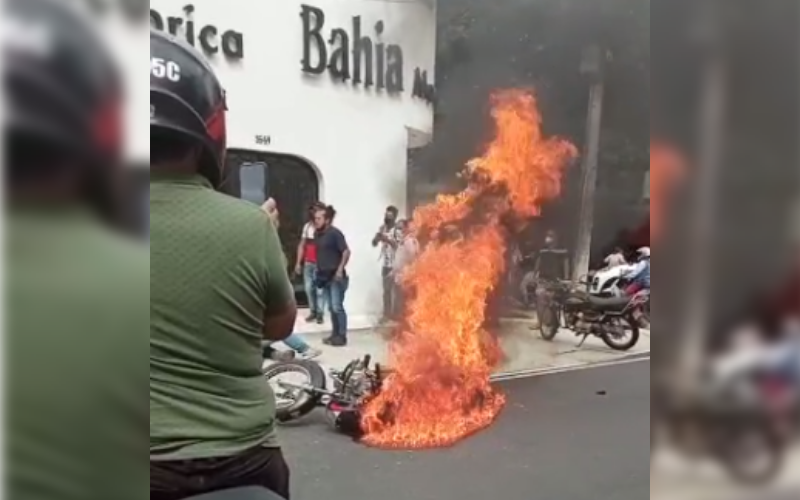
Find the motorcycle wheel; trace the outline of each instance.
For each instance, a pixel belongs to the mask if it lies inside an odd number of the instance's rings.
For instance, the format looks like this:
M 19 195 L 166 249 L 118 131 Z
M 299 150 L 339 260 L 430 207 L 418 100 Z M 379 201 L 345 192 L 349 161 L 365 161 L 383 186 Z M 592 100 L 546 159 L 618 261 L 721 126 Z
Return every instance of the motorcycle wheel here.
M 613 350 L 621 352 L 627 352 L 634 348 L 639 342 L 641 335 L 639 324 L 635 319 L 626 316 L 620 319 L 626 324 L 624 326 L 626 331 L 630 330 L 631 332 L 630 338 L 626 340 L 621 340 L 608 332 L 604 332 L 600 337 L 607 346 Z
M 729 429 L 726 436 L 721 436 L 716 453 L 720 463 L 731 478 L 743 486 L 759 486 L 769 483 L 779 475 L 783 468 L 786 457 L 785 448 L 779 438 L 772 430 L 768 424 L 753 424 L 747 426 Z
M 264 370 L 264 376 L 272 387 L 276 395 L 276 416 L 279 423 L 288 423 L 304 417 L 313 411 L 320 403 L 321 397 L 308 391 L 294 390 L 288 390 L 281 387 L 277 380 L 279 376 L 287 374 L 301 374 L 305 379 L 304 384 L 308 385 L 320 390 L 325 390 L 327 383 L 326 372 L 317 362 L 297 360 L 294 361 L 273 363 Z
M 537 317 L 539 324 L 539 330 L 542 338 L 547 341 L 551 341 L 555 339 L 560 329 L 558 310 L 555 307 L 543 305 L 537 305 Z

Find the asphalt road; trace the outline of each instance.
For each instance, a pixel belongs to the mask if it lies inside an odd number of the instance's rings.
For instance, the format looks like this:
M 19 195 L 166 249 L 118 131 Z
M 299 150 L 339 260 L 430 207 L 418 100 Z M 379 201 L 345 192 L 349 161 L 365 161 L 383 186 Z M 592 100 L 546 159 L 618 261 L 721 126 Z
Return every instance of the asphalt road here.
M 507 382 L 503 384 L 510 401 L 503 415 L 493 427 L 453 448 L 421 452 L 388 452 L 366 448 L 330 431 L 320 419 L 315 418 L 300 425 L 283 429 L 282 438 L 288 458 L 293 468 L 293 500 L 485 500 L 495 498 L 506 500 L 641 500 L 649 496 L 649 458 L 650 364 L 644 361 L 635 363 Z

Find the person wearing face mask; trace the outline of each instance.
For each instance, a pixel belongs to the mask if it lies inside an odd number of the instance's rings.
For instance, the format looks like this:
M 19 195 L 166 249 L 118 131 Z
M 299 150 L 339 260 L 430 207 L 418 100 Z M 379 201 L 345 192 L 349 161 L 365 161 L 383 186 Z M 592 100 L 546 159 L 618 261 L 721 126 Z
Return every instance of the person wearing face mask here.
M 548 284 L 562 280 L 568 280 L 570 276 L 569 253 L 566 249 L 560 246 L 556 233 L 552 229 L 546 233 L 544 245 L 540 251 L 535 264 L 534 273 L 536 288 L 535 294 L 536 298 L 536 303 L 539 304 L 545 301 L 550 290 Z
M 535 271 L 537 278 L 541 281 L 549 281 L 568 280 L 570 276 L 569 251 L 560 245 L 556 232 L 550 229 L 546 234 L 544 247 L 540 250 L 535 267 Z
M 382 265 L 383 307 L 383 313 L 382 322 L 387 322 L 393 318 L 395 309 L 394 304 L 394 292 L 395 288 L 394 271 L 394 266 L 397 250 L 401 243 L 403 238 L 402 232 L 397 229 L 397 222 L 399 211 L 395 206 L 388 206 L 385 212 L 384 221 L 372 241 L 372 246 L 377 248 L 380 244 L 380 257 Z

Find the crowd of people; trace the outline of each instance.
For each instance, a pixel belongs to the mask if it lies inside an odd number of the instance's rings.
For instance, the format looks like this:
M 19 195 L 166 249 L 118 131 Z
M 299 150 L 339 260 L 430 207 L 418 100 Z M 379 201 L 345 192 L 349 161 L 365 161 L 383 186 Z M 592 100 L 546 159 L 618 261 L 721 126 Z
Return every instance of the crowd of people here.
M 351 251 L 344 233 L 333 224 L 336 213 L 334 208 L 321 202 L 315 202 L 309 207 L 307 223 L 303 226 L 294 266 L 294 274 L 302 279 L 309 312 L 305 323 L 324 325 L 327 313 L 330 317 L 332 332 L 322 343 L 334 347 L 346 346 L 348 341 L 348 317 L 345 301 L 349 285 L 347 269 Z M 408 221 L 399 219 L 399 209 L 390 205 L 386 210 L 383 222 L 372 241 L 372 246 L 380 249 L 382 285 L 382 323 L 398 319 L 403 309 L 403 294 L 400 279 L 402 272 L 419 252 L 418 243 L 409 230 Z M 322 352 L 311 347 L 296 333 L 283 341 L 295 353 L 306 359 L 318 357 Z M 262 208 L 274 224 L 278 224 L 279 217 L 275 201 L 269 200 Z M 270 350 L 270 356 L 281 355 Z

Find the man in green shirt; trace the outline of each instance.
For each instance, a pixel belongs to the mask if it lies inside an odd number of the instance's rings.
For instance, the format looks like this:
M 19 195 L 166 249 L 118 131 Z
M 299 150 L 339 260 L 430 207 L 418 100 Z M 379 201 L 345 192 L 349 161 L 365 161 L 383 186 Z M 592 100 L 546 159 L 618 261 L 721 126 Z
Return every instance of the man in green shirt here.
M 225 139 L 225 95 L 213 72 L 194 49 L 166 35 L 151 30 L 151 175 L 150 198 L 151 289 L 150 368 L 150 500 L 179 500 L 194 495 L 247 486 L 263 486 L 285 498 L 289 498 L 289 471 L 276 439 L 275 397 L 262 374 L 262 341 L 281 341 L 292 333 L 297 311 L 277 232 L 259 207 L 217 192 L 223 178 Z
M 7 495 L 17 500 L 145 500 L 149 476 L 141 458 L 148 419 L 143 406 L 148 367 L 143 363 L 144 333 L 149 323 L 149 256 L 145 242 L 127 241 L 104 222 L 118 222 L 115 190 L 120 139 L 120 106 L 115 66 L 89 25 L 66 8 L 66 3 L 43 0 L 10 0 L 4 7 L 4 26 L 27 27 L 3 44 L 5 105 L 4 120 L 6 155 L 4 170 L 7 198 L 5 256 L 6 341 Z

